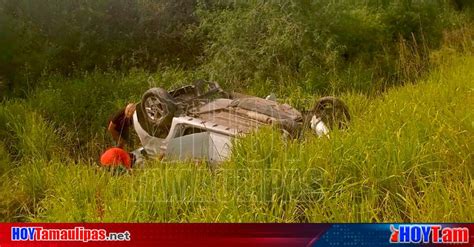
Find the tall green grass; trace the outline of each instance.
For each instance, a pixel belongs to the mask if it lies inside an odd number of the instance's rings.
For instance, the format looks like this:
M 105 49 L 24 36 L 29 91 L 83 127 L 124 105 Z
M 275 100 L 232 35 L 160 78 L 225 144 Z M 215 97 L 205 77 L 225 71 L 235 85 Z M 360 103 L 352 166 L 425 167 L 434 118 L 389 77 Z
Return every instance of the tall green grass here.
M 131 174 L 115 175 L 100 168 L 94 163 L 56 158 L 48 159 L 32 159 L 9 171 L 1 191 L 4 220 L 68 222 L 245 222 L 382 222 L 393 221 L 432 222 L 473 221 L 474 199 L 473 165 L 474 125 L 474 114 L 470 106 L 474 105 L 474 57 L 464 56 L 444 62 L 424 80 L 391 89 L 379 97 L 371 98 L 355 92 L 341 95 L 351 110 L 353 121 L 348 131 L 335 130 L 328 138 L 319 138 L 309 132 L 303 140 L 286 140 L 274 129 L 263 129 L 236 142 L 231 159 L 216 168 L 208 165 L 183 162 L 147 162 L 144 169 L 135 169 Z M 312 99 L 313 95 L 302 91 L 286 101 L 295 102 L 300 98 Z
M 472 173 L 473 117 L 469 106 L 473 105 L 473 5 L 468 1 L 286 1 L 140 1 L 106 0 L 82 2 L 68 1 L 0 0 L 0 96 L 25 96 L 17 99 L 2 100 L 0 106 L 0 220 L 21 221 L 88 221 L 241 222 L 472 221 L 473 187 Z M 218 80 L 225 89 L 263 96 L 272 92 L 299 109 L 311 107 L 317 96 L 331 94 L 339 95 L 349 104 L 354 120 L 348 131 L 334 131 L 329 139 L 316 137 L 310 133 L 300 141 L 284 140 L 276 130 L 264 129 L 237 142 L 231 160 L 216 168 L 205 164 L 148 162 L 146 169 L 135 169 L 132 174 L 115 175 L 99 168 L 96 163 L 101 152 L 113 144 L 106 130 L 108 117 L 128 102 L 139 101 L 142 93 L 150 87 L 175 87 L 202 78 Z
M 57 154 L 62 152 L 61 140 L 56 133 L 57 132 L 53 127 L 41 114 L 37 113 L 35 109 L 19 101 L 13 101 L 0 105 L 0 136 L 3 141 L 3 148 L 8 150 L 10 155 L 16 160 L 33 158 L 37 158 L 43 160 L 48 160 L 53 158 Z
M 2 188 L 0 191 L 0 219 L 19 220 L 18 216 L 23 213 L 28 213 L 35 208 L 36 203 L 44 197 L 45 191 L 45 182 L 48 178 L 44 176 L 44 169 L 45 165 L 52 160 L 59 162 L 67 160 L 67 152 L 62 139 L 58 131 L 54 127 L 51 121 L 47 120 L 33 108 L 21 101 L 8 101 L 0 106 L 0 137 L 2 141 L 0 143 L 0 177 Z M 36 166 L 28 166 L 28 170 L 24 170 L 19 173 L 16 172 L 23 169 L 23 164 L 33 164 Z M 15 194 L 15 188 L 25 192 L 25 193 Z

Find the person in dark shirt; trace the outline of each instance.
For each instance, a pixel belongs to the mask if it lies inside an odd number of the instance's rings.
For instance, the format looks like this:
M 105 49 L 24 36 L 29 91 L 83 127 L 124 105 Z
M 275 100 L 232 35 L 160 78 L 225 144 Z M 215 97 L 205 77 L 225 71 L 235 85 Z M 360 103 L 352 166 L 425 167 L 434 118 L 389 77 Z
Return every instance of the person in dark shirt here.
M 109 123 L 108 130 L 112 136 L 112 138 L 116 141 L 118 148 L 124 148 L 128 144 L 129 146 L 130 142 L 129 129 L 133 122 L 133 114 L 136 108 L 136 104 L 130 102 L 126 107 L 115 114 L 111 119 Z

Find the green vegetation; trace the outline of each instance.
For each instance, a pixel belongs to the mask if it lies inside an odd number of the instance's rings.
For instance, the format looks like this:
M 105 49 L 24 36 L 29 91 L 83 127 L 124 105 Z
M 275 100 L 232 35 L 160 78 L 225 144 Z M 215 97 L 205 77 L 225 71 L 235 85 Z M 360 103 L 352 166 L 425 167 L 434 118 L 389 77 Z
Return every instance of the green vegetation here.
M 4 83 L 8 89 L 6 95 L 20 96 L 37 87 L 38 77 L 52 72 L 67 75 L 82 74 L 86 71 L 119 71 L 126 74 L 132 67 L 154 72 L 169 68 L 176 68 L 196 71 L 203 77 L 219 81 L 229 88 L 257 91 L 280 90 L 279 86 L 291 84 L 304 90 L 323 92 L 344 91 L 355 89 L 367 92 L 375 92 L 388 86 L 415 79 L 429 68 L 429 50 L 439 48 L 443 41 L 443 32 L 471 25 L 474 7 L 471 0 L 337 0 L 323 0 L 319 1 L 297 0 L 264 1 L 250 0 L 241 1 L 229 0 L 191 0 L 187 1 L 159 0 L 132 1 L 128 0 L 66 1 L 48 0 L 1 0 L 0 5 L 0 76 L 4 77 Z
M 474 86 L 473 57 L 456 59 L 453 65 L 445 65 L 418 84 L 395 88 L 378 98 L 370 99 L 356 93 L 342 95 L 353 112 L 354 120 L 349 131 L 334 131 L 330 138 L 319 138 L 310 134 L 301 142 L 283 140 L 278 132 L 267 129 L 243 139 L 236 145 L 232 159 L 213 171 L 203 164 L 147 162 L 145 168 L 134 170 L 132 174 L 118 176 L 84 162 L 74 164 L 72 160 L 61 160 L 63 153 L 58 152 L 52 160 L 40 153 L 31 155 L 18 166 L 5 175 L 9 190 L 3 190 L 2 201 L 12 215 L 5 215 L 10 220 L 55 221 L 131 221 L 136 222 L 159 221 L 186 222 L 262 222 L 409 221 L 472 221 L 474 183 L 472 179 L 473 167 L 472 147 L 474 138 L 474 113 L 466 106 L 474 104 L 473 90 Z M 25 150 L 35 150 L 33 146 L 19 142 L 20 147 Z M 31 127 L 42 129 L 41 121 L 37 120 Z
M 120 0 L 72 1 L 0 0 L 0 119 L 0 221 L 211 222 L 300 222 L 473 221 L 474 200 L 473 159 L 474 131 L 474 55 L 473 9 L 470 1 L 370 1 L 305 1 L 217 1 L 134 1 Z M 309 108 L 318 96 L 332 94 L 341 97 L 349 106 L 354 120 L 347 131 L 334 130 L 329 138 L 319 138 L 310 133 L 300 141 L 283 140 L 277 130 L 264 129 L 237 142 L 231 159 L 218 167 L 186 162 L 170 163 L 148 161 L 145 166 L 128 174 L 116 175 L 97 166 L 99 154 L 113 143 L 105 130 L 109 116 L 130 101 L 138 101 L 145 90 L 153 86 L 167 88 L 186 84 L 197 78 L 218 80 L 224 88 L 263 96 L 273 91 L 283 100 L 299 108 Z

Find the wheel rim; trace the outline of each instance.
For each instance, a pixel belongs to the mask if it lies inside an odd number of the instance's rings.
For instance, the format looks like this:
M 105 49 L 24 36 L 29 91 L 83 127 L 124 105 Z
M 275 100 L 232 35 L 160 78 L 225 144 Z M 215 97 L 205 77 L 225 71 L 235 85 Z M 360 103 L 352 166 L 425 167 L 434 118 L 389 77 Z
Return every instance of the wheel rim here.
M 164 110 L 162 105 L 160 101 L 157 97 L 152 96 L 152 97 L 147 98 L 144 103 L 145 109 L 146 114 L 149 119 L 153 121 L 157 121 L 162 118 L 162 117 L 164 114 Z

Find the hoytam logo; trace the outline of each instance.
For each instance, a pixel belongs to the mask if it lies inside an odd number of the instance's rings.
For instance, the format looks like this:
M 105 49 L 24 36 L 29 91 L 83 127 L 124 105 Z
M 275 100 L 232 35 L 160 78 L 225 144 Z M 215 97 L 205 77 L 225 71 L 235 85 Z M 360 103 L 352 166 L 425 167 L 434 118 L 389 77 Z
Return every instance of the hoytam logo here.
M 469 229 L 466 227 L 460 227 L 456 228 L 450 227 L 444 227 L 440 225 L 399 225 L 397 229 L 394 225 L 390 225 L 391 235 L 390 239 L 390 243 L 423 243 L 444 244 L 469 243 Z
M 83 227 L 76 227 L 72 229 L 45 229 L 41 227 L 11 227 L 11 240 L 14 241 L 80 241 L 84 242 L 95 241 L 130 241 L 131 234 L 127 231 L 121 232 L 108 232 L 104 229 L 86 229 Z

